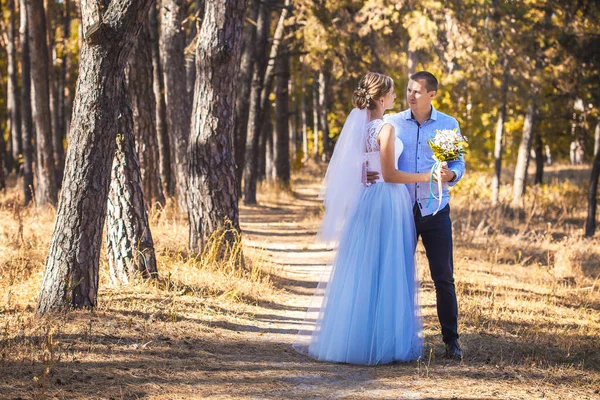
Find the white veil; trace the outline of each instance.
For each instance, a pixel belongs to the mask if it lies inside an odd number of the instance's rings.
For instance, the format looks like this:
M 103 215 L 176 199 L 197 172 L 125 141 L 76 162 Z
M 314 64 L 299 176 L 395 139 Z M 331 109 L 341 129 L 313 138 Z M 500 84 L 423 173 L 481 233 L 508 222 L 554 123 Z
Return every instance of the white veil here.
M 314 331 L 318 328 L 318 321 L 322 306 L 326 303 L 326 294 L 334 259 L 337 253 L 335 249 L 339 242 L 341 232 L 346 222 L 356 211 L 361 190 L 363 177 L 363 165 L 365 149 L 365 137 L 366 125 L 369 121 L 369 112 L 365 109 L 354 108 L 348 116 L 338 139 L 320 191 L 319 198 L 324 199 L 325 213 L 316 239 L 328 245 L 332 244 L 334 248 L 329 260 L 321 272 L 319 281 L 312 298 L 303 322 L 294 343 L 293 348 L 303 354 L 308 354 L 310 341 Z
M 369 120 L 368 110 L 354 108 L 348 116 L 338 139 L 323 182 L 319 196 L 324 200 L 325 212 L 317 239 L 326 243 L 337 243 L 340 234 L 345 222 L 355 211 L 362 183 L 363 167 L 365 147 L 364 140 L 365 127 Z

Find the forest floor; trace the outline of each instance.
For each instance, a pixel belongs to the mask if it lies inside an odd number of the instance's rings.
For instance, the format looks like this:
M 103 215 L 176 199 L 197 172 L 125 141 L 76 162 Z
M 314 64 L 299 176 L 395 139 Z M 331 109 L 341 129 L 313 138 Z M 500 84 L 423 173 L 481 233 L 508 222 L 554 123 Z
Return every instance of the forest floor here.
M 422 361 L 371 367 L 317 362 L 295 352 L 291 347 L 322 270 L 332 252 L 314 241 L 322 211 L 317 196 L 320 181 L 306 172 L 295 175 L 291 192 L 264 191 L 257 206 L 241 208 L 244 252 L 253 267 L 244 273 L 200 263 L 186 255 L 187 231 L 184 219 L 164 211 L 151 213 L 161 277 L 160 283 L 140 283 L 124 289 L 109 283 L 106 260 L 102 259 L 101 290 L 97 310 L 79 311 L 39 319 L 34 313 L 47 247 L 53 227 L 53 212 L 18 208 L 16 190 L 0 196 L 0 399 L 200 399 L 600 399 L 600 238 L 582 239 L 586 183 L 589 167 L 550 167 L 546 173 L 547 185 L 529 191 L 524 209 L 518 213 L 507 206 L 489 207 L 487 176 L 474 173 L 455 189 L 452 213 L 455 241 L 455 274 L 460 313 L 459 326 L 465 357 L 462 362 L 446 360 L 435 311 L 435 295 L 421 244 L 418 250 L 426 355 Z M 508 199 L 509 185 L 500 194 Z

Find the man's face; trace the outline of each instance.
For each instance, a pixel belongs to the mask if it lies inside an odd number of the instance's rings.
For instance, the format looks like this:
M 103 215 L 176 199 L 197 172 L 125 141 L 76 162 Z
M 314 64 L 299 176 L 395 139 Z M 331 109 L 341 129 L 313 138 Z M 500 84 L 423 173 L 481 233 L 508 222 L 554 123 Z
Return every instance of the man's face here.
M 429 111 L 431 103 L 437 92 L 433 91 L 428 92 L 426 86 L 425 80 L 409 80 L 407 87 L 407 99 L 409 106 L 412 111 Z

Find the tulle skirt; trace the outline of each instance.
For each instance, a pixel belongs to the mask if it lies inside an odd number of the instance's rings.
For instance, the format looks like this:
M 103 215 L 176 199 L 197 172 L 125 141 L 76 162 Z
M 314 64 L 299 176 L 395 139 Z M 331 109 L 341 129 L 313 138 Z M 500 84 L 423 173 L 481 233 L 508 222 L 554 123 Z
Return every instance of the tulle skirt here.
M 300 333 L 294 348 L 318 360 L 368 365 L 414 360 L 422 356 L 423 347 L 422 330 L 415 266 L 416 235 L 410 197 L 405 185 L 380 182 L 370 187 L 362 189 L 358 207 L 344 227 L 326 285 L 317 316 L 310 324 L 312 329 Z

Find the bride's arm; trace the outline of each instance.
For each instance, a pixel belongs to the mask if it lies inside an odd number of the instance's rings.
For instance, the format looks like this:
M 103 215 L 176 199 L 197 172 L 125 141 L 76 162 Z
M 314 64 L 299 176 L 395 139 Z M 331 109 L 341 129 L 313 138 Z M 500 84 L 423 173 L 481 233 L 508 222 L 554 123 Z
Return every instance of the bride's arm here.
M 429 182 L 429 172 L 423 173 L 409 173 L 402 171 L 396 170 L 395 141 L 395 131 L 392 125 L 386 124 L 382 127 L 378 136 L 378 140 L 380 147 L 380 155 L 382 172 L 382 176 L 385 182 L 396 183 L 404 183 L 425 182 Z

